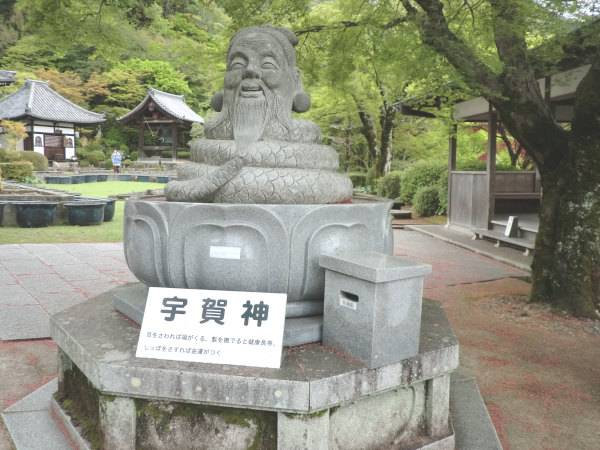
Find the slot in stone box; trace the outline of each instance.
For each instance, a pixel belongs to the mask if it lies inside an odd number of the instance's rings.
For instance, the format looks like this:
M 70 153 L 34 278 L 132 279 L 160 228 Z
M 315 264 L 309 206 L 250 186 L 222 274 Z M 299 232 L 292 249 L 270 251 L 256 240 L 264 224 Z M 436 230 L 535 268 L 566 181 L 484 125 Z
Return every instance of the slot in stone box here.
M 431 273 L 431 266 L 406 259 L 375 252 L 346 252 L 337 254 L 322 254 L 320 260 L 320 265 L 326 269 L 325 283 L 323 334 L 323 345 L 334 348 L 373 368 L 396 362 L 418 354 L 421 318 L 423 283 L 424 275 Z

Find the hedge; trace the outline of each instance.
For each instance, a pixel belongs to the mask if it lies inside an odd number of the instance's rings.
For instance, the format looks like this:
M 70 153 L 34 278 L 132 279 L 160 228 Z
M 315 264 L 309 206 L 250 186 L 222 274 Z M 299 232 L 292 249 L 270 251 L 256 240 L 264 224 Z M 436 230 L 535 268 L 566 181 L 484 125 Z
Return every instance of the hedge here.
M 34 166 L 32 162 L 26 161 L 18 161 L 14 162 L 0 163 L 0 170 L 2 174 L 2 178 L 10 180 L 15 180 L 19 181 L 23 178 L 28 177 L 32 178 Z
M 413 198 L 417 191 L 420 187 L 433 186 L 439 187 L 447 184 L 447 162 L 418 161 L 403 172 L 401 183 L 402 187 L 400 196 L 400 200 L 410 203 L 413 203 Z
M 360 187 L 364 187 L 366 184 L 366 173 L 364 172 L 350 172 L 345 174 L 352 182 L 354 188 Z
M 22 151 L 21 157 L 23 161 L 28 161 L 32 163 L 35 171 L 46 171 L 49 165 L 48 160 L 46 156 L 40 153 L 33 151 Z
M 413 205 L 412 210 L 416 213 L 422 216 L 432 216 L 437 214 L 440 208 L 439 187 L 435 186 L 426 186 L 418 188 L 418 189 L 413 198 Z
M 378 195 L 384 197 L 393 199 L 397 199 L 400 195 L 401 191 L 401 184 L 403 171 L 391 171 L 386 174 L 379 180 L 378 187 Z

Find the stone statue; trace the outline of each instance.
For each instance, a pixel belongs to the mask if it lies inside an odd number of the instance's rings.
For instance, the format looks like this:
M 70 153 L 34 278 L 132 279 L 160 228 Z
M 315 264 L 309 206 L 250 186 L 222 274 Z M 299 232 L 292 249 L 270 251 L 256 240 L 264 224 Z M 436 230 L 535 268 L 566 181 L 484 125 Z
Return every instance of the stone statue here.
M 348 202 L 352 196 L 352 184 L 348 178 L 337 172 L 339 162 L 336 150 L 321 144 L 321 131 L 314 122 L 292 117 L 292 111 L 300 113 L 309 110 L 310 99 L 303 89 L 300 71 L 297 67 L 294 47 L 299 41 L 292 31 L 284 28 L 267 25 L 244 28 L 237 32 L 231 39 L 227 53 L 227 64 L 223 90 L 213 96 L 211 103 L 214 109 L 220 112 L 205 125 L 206 139 L 195 141 L 191 149 L 191 162 L 183 165 L 178 171 L 178 180 L 169 182 L 164 189 L 168 201 L 217 203 L 310 204 Z

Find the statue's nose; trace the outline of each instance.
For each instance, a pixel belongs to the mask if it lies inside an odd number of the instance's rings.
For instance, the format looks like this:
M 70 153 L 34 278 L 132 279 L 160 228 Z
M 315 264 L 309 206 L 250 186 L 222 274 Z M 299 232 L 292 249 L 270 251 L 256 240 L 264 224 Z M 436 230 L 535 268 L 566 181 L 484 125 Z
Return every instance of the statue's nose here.
M 260 78 L 260 75 L 257 69 L 253 66 L 248 66 L 248 67 L 244 69 L 243 76 L 243 78 Z

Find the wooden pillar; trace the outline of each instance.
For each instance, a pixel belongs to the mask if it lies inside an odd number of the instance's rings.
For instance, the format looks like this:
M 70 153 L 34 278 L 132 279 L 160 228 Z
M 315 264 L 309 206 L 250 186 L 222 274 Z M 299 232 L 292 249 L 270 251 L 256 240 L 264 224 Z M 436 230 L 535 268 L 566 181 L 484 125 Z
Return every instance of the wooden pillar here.
M 458 125 L 454 124 L 451 129 L 449 140 L 448 168 L 448 180 L 447 203 L 447 228 L 451 223 L 451 209 L 452 187 L 452 172 L 456 170 L 457 144 L 457 126 Z
M 138 140 L 138 159 L 143 159 L 144 157 L 143 151 L 144 143 L 144 122 L 143 117 L 142 117 L 139 123 Z
M 494 217 L 495 205 L 495 186 L 496 164 L 496 146 L 497 124 L 497 114 L 490 104 L 489 108 L 488 121 L 488 135 L 487 158 L 486 173 L 488 192 L 488 201 L 486 219 L 486 227 L 491 230 L 491 221 Z
M 178 139 L 177 130 L 177 123 L 173 121 L 172 128 L 172 159 L 174 162 L 177 158 L 176 156 L 178 144 L 177 143 Z

